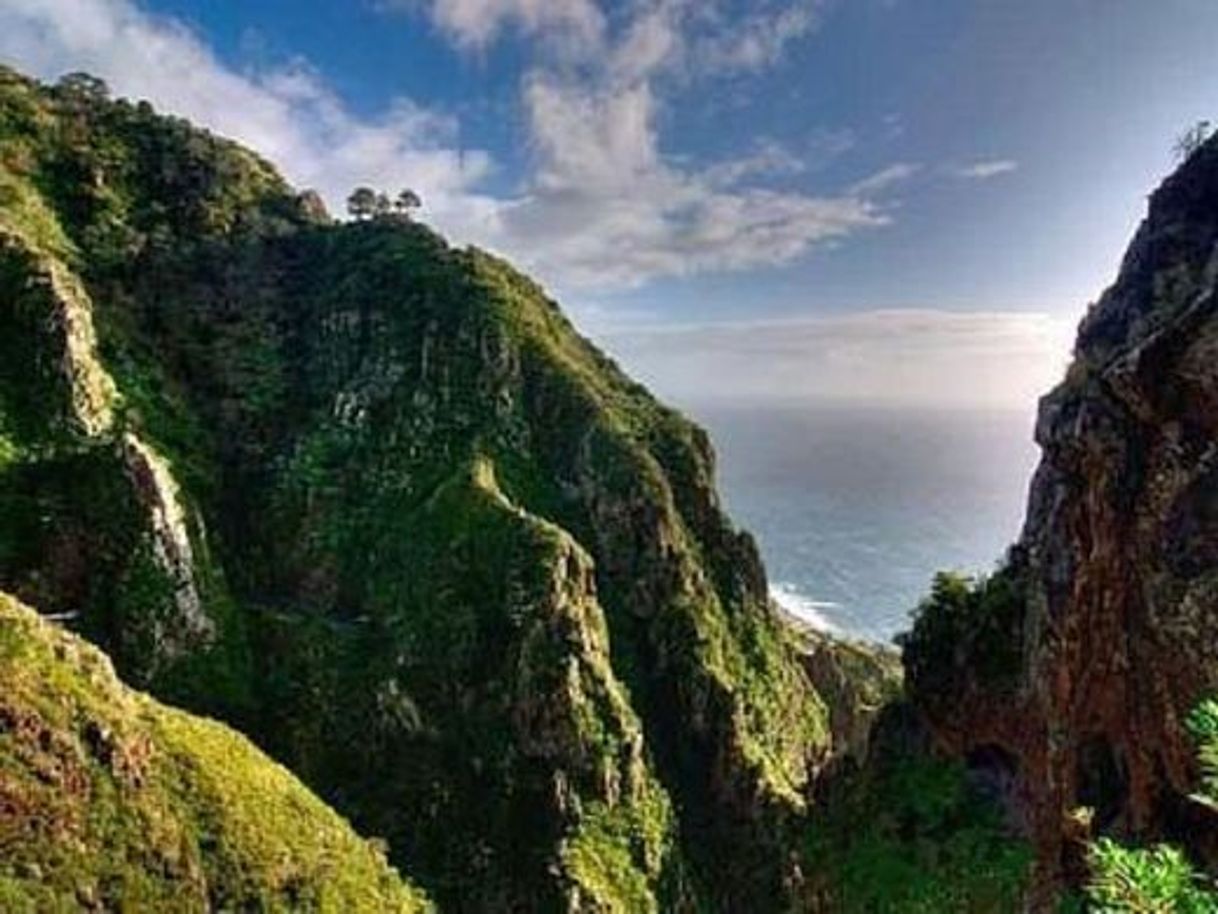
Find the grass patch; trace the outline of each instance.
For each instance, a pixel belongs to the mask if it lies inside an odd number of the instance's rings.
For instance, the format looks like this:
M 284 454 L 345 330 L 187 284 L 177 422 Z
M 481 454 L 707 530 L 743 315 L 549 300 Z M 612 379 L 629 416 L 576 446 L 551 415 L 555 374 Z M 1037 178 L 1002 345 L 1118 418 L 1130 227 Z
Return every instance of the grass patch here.
M 427 911 L 426 899 L 400 880 L 385 862 L 383 850 L 358 837 L 347 824 L 284 770 L 227 727 L 163 706 L 120 685 L 101 652 L 56 629 L 6 595 L 0 595 L 0 678 L 7 686 L 0 700 L 0 895 L 5 910 L 58 910 L 98 904 L 107 909 L 185 911 L 254 909 L 267 912 Z

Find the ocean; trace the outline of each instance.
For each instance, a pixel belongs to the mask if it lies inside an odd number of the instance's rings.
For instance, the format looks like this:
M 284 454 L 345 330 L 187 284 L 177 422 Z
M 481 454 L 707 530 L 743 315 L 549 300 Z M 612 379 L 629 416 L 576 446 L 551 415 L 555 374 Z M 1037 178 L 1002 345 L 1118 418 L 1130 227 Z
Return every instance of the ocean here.
M 687 406 L 688 411 L 710 431 L 719 459 L 719 488 L 732 519 L 757 537 L 775 598 L 789 611 L 824 629 L 884 642 L 909 627 L 910 613 L 927 591 L 936 570 L 953 569 L 973 574 L 989 572 L 1018 534 L 1024 512 L 1028 483 L 1039 453 L 1032 439 L 1034 412 L 799 406 L 763 407 Z

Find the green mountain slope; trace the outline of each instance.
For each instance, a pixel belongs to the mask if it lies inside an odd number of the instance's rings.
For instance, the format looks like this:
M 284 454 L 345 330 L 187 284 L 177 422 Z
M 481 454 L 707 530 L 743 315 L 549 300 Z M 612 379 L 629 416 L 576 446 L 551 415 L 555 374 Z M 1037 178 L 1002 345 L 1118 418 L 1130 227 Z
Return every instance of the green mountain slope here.
M 349 826 L 287 772 L 227 727 L 167 707 L 120 685 L 107 658 L 99 651 L 42 619 L 32 610 L 0 592 L 0 824 L 0 909 L 9 912 L 99 910 L 200 912 L 212 910 L 412 912 L 430 909 L 422 895 L 403 884 L 385 861 L 383 851 L 355 835 Z
M 788 849 L 803 817 L 808 777 L 830 752 L 827 713 L 798 660 L 797 644 L 772 613 L 755 547 L 719 510 L 706 434 L 654 399 L 575 332 L 541 288 L 481 251 L 454 249 L 425 227 L 397 217 L 336 225 L 252 153 L 139 105 L 112 101 L 85 79 L 48 89 L 7 72 L 0 88 L 0 585 L 52 613 L 79 612 L 71 624 L 111 653 L 121 674 L 162 697 L 235 723 L 367 832 L 387 837 L 391 854 L 452 910 L 775 910 L 800 879 Z

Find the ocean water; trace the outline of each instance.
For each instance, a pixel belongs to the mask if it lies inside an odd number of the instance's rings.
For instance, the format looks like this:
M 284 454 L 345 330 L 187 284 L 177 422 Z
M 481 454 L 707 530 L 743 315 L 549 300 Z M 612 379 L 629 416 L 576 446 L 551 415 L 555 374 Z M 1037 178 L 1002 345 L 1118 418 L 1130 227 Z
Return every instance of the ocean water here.
M 768 572 L 773 594 L 788 610 L 823 628 L 874 640 L 887 640 L 909 627 L 909 614 L 924 595 L 936 570 L 954 569 L 970 573 L 989 572 L 1018 534 L 1023 517 L 1028 483 L 1039 454 L 1032 440 L 1034 412 L 824 407 L 757 407 L 691 406 L 688 411 L 710 431 L 719 457 L 719 487 L 733 520 L 756 535 Z

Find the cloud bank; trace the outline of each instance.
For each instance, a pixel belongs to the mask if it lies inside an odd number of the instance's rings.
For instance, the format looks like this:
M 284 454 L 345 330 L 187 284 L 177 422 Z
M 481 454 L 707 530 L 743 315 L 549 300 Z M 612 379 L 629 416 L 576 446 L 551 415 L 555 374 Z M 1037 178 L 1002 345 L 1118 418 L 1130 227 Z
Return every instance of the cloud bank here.
M 786 264 L 817 244 L 885 224 L 890 219 L 877 197 L 893 182 L 856 185 L 836 194 L 816 195 L 774 186 L 803 169 L 796 155 L 765 138 L 739 157 L 703 165 L 680 162 L 664 154 L 660 132 L 666 90 L 758 71 L 777 62 L 788 45 L 816 28 L 817 0 L 754 3 L 744 15 L 732 15 L 724 4 L 675 0 L 639 0 L 615 27 L 585 28 L 583 54 L 573 66 L 569 43 L 560 57 L 540 58 L 525 77 L 522 94 L 534 166 L 520 196 L 502 209 L 501 235 L 524 263 L 544 275 L 557 262 L 565 282 L 581 288 L 630 287 L 658 277 Z M 519 0 L 479 0 L 485 23 L 519 19 Z M 429 5 L 434 24 L 446 30 L 471 0 L 435 0 Z M 470 29 L 457 35 L 459 47 L 478 43 L 480 33 Z M 586 9 L 577 18 L 592 22 Z M 573 0 L 554 5 L 565 10 Z
M 684 403 L 801 401 L 947 407 L 1026 408 L 1063 377 L 1074 329 L 1070 321 L 1036 312 L 963 312 L 927 310 L 879 310 L 835 316 L 678 326 L 639 326 L 606 331 L 598 337 L 605 346 L 662 395 Z
M 957 177 L 974 180 L 984 180 L 1016 171 L 1019 165 L 1016 161 L 1008 159 L 999 159 L 980 161 L 956 168 L 952 171 Z

